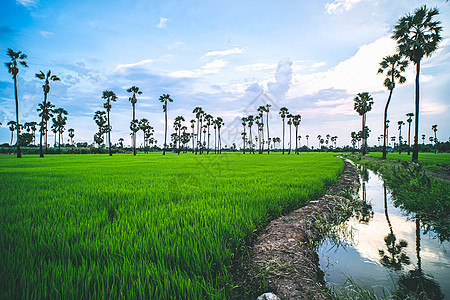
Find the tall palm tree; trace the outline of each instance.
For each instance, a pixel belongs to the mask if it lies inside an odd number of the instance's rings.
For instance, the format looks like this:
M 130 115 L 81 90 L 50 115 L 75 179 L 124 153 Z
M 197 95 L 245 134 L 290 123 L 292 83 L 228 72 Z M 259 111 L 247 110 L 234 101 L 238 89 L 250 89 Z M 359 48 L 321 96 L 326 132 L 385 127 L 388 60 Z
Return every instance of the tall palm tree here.
M 293 116 L 292 114 L 288 114 L 286 117 L 288 118 L 287 124 L 289 125 L 290 138 L 289 143 L 289 149 L 288 154 L 292 153 L 291 152 L 292 146 L 292 120 Z
M 366 121 L 366 113 L 370 111 L 372 108 L 373 103 L 373 99 L 368 92 L 364 92 L 362 93 L 358 93 L 356 98 L 355 96 L 354 101 L 354 109 L 362 118 L 362 155 L 366 155 L 367 142 L 367 138 L 365 133 Z
M 17 122 L 12 120 L 8 122 L 7 125 L 9 125 L 9 128 L 11 132 L 11 139 L 10 146 L 12 146 L 13 138 L 14 131 L 18 129 L 16 129 Z
M 309 135 L 304 136 L 306 137 L 307 141 L 307 148 L 309 148 L 309 142 L 308 144 Z
M 28 56 L 20 51 L 15 53 L 12 49 L 8 48 L 7 53 L 11 60 L 10 62 L 5 63 L 6 67 L 8 68 L 8 72 L 11 74 L 14 81 L 14 93 L 15 97 L 16 115 L 16 124 L 20 124 L 19 119 L 19 104 L 18 95 L 17 82 L 17 78 L 19 71 L 18 67 L 20 63 L 23 67 L 29 67 L 25 61 Z M 17 158 L 21 158 L 20 144 L 16 141 L 17 149 Z M 16 126 L 17 136 L 17 140 L 19 140 L 20 134 L 20 126 Z
M 357 133 L 353 131 L 352 133 L 351 131 L 351 142 L 353 146 L 353 152 L 355 152 L 355 146 L 357 142 L 358 136 L 357 138 Z
M 72 128 L 71 128 L 69 129 L 68 129 L 70 140 L 71 138 L 71 143 L 73 146 L 73 137 L 75 136 L 74 131 L 76 131 Z
M 40 111 L 39 116 L 42 120 L 39 125 L 41 134 L 45 135 L 45 153 L 47 153 L 48 141 L 48 122 L 53 116 L 53 110 L 55 106 L 49 101 L 44 102 L 46 103 L 39 103 L 38 106 L 37 110 L 39 113 Z M 42 139 L 42 135 L 41 138 L 41 143 L 43 142 Z
M 46 109 L 48 109 L 47 104 L 47 100 L 48 94 L 50 91 L 50 81 L 58 81 L 61 79 L 55 75 L 51 75 L 51 70 L 48 70 L 47 74 L 44 74 L 44 72 L 40 70 L 40 73 L 35 73 L 35 77 L 41 80 L 44 80 L 43 90 L 44 94 L 44 99 L 41 107 L 44 109 L 41 122 L 45 122 L 46 126 L 45 127 L 41 126 L 40 135 L 40 157 L 44 157 L 43 152 L 42 144 L 43 140 L 44 129 L 46 129 L 47 125 L 48 119 L 46 119 L 47 115 Z
M 409 118 L 407 119 L 408 127 L 408 155 L 410 155 L 410 133 L 412 118 L 415 115 L 412 113 L 408 113 L 405 115 Z
M 206 114 L 204 118 L 205 122 L 206 120 L 207 132 L 207 137 L 208 135 L 207 141 L 208 139 L 207 146 L 207 154 L 209 154 L 210 148 L 210 127 L 214 119 L 212 115 L 208 114 Z
M 108 140 L 109 150 L 109 156 L 112 156 L 111 145 L 111 141 L 110 134 L 112 127 L 111 129 L 110 120 L 110 112 L 112 107 L 111 102 L 115 102 L 117 99 L 117 97 L 113 91 L 106 90 L 104 91 L 103 92 L 102 99 L 105 99 L 106 101 L 104 104 L 104 108 L 106 109 L 107 115 L 107 124 L 108 122 L 107 129 Z
M 423 146 L 424 144 L 424 143 L 426 136 L 425 134 L 422 134 Z
M 197 154 L 199 147 L 201 143 L 201 129 L 200 129 L 202 125 L 201 123 L 202 117 L 204 113 L 203 109 L 200 107 L 195 107 L 193 111 L 197 120 L 197 126 L 196 143 L 196 147 L 195 154 Z M 200 150 L 201 152 L 201 149 Z
M 174 121 L 174 128 L 176 132 L 177 136 L 178 148 L 176 144 L 175 143 L 175 148 L 177 148 L 177 152 L 179 156 L 181 149 L 181 134 L 182 122 L 186 121 L 185 120 L 183 116 L 177 116 Z
M 220 130 L 221 128 L 224 124 L 223 119 L 221 117 L 217 117 L 214 122 L 217 126 L 218 136 L 218 153 L 221 154 L 222 147 L 221 146 L 221 134 Z
M 242 135 L 243 137 L 243 154 L 245 154 L 245 150 L 246 144 L 245 145 L 246 137 L 246 125 L 248 120 L 247 117 L 242 117 L 241 119 L 243 127 L 244 130 Z
M 163 94 L 159 99 L 160 102 L 163 103 L 163 111 L 165 114 L 165 139 L 164 144 L 163 155 L 165 155 L 167 144 L 167 127 L 168 109 L 168 102 L 173 102 L 173 99 L 171 99 L 169 94 Z
M 191 138 L 192 136 L 192 153 L 194 153 L 194 152 L 195 144 L 194 146 L 195 138 L 195 134 L 194 130 L 195 126 L 195 119 L 191 119 L 190 121 L 192 130 Z
M 399 138 L 399 154 L 401 154 L 402 143 L 402 139 L 401 130 L 402 125 L 404 125 L 406 124 L 402 121 L 398 121 Z
M 267 152 L 269 155 L 270 151 L 270 144 L 271 138 L 270 140 L 269 125 L 269 114 L 271 105 L 270 104 L 266 104 L 265 108 L 266 116 L 266 122 L 267 134 L 268 146 L 268 150 Z
M 249 151 L 254 154 L 253 146 L 252 135 L 251 129 L 253 125 L 255 120 L 253 115 L 249 115 L 247 118 L 247 125 L 249 128 Z
M 320 141 L 322 140 L 322 136 L 320 135 L 317 136 L 319 143 L 319 152 L 321 149 L 320 145 L 321 146 L 320 144 L 322 143 Z
M 263 145 L 263 138 L 264 122 L 264 114 L 266 111 L 266 107 L 264 106 L 259 106 L 257 109 L 260 121 L 258 125 L 258 130 L 263 134 L 261 135 L 260 133 L 260 151 L 259 151 L 261 154 L 262 150 L 261 145 Z
M 301 120 L 301 115 L 298 114 L 293 116 L 293 121 L 292 121 L 295 128 L 295 137 L 296 144 L 295 153 L 298 154 L 299 154 L 298 143 L 298 128 L 300 124 Z
M 439 125 L 432 125 L 432 130 L 434 133 L 434 143 L 436 144 L 438 140 L 437 139 L 437 130 L 438 132 L 437 126 Z
M 442 30 L 440 22 L 432 19 L 440 13 L 437 8 L 428 9 L 425 5 L 414 11 L 413 15 L 409 14 L 399 19 L 397 25 L 395 25 L 392 37 L 397 43 L 399 54 L 406 57 L 416 65 L 415 92 L 415 130 L 412 162 L 418 163 L 418 147 L 419 125 L 419 85 L 420 63 L 423 56 L 430 56 L 438 47 L 438 45 L 442 38 L 440 34 Z
M 289 113 L 288 109 L 286 107 L 282 107 L 281 109 L 280 107 L 280 111 L 279 113 L 282 119 L 283 127 L 283 148 L 282 152 L 284 155 L 285 147 L 285 119 L 286 117 Z
M 124 146 L 123 144 L 124 140 L 123 138 L 119 138 L 118 141 L 119 144 L 122 149 Z
M 135 86 L 133 86 L 126 90 L 128 91 L 126 92 L 133 93 L 131 97 L 129 97 L 129 100 L 132 104 L 132 121 L 137 121 L 136 120 L 135 112 L 135 108 L 137 101 L 136 94 L 139 95 L 143 94 L 142 93 L 142 91 L 140 91 L 139 87 Z M 133 154 L 135 157 L 136 153 L 136 132 L 133 131 L 132 135 L 133 149 Z M 132 123 L 134 124 L 136 122 Z
M 386 148 L 387 136 L 387 117 L 388 109 L 391 99 L 396 80 L 400 84 L 406 82 L 406 78 L 402 74 L 406 69 L 408 65 L 408 61 L 402 60 L 400 54 L 395 54 L 393 55 L 384 57 L 380 63 L 380 67 L 378 70 L 378 74 L 382 74 L 386 70 L 386 77 L 384 82 L 384 86 L 388 88 L 389 92 L 388 99 L 385 106 L 384 115 L 384 120 L 383 124 L 384 132 L 383 134 L 385 138 L 383 140 L 383 154 L 382 159 L 386 159 L 386 155 L 387 153 Z
M 67 120 L 67 117 L 68 113 L 65 109 L 61 108 L 58 108 L 53 111 L 56 115 L 56 117 L 52 119 L 57 131 L 58 135 L 58 140 L 59 154 L 61 154 L 61 143 L 62 135 L 64 131 Z
M 135 119 L 131 121 L 130 122 L 130 127 L 129 127 L 131 131 L 132 143 L 136 142 L 135 141 L 135 138 L 140 128 L 139 125 L 139 120 Z M 135 146 L 134 149 L 135 151 Z

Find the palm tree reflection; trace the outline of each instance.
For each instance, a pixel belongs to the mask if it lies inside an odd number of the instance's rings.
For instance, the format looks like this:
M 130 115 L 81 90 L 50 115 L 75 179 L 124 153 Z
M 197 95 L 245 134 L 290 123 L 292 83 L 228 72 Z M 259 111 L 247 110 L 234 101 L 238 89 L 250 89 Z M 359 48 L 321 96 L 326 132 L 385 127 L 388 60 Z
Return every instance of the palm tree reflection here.
M 378 250 L 380 257 L 380 263 L 384 266 L 388 268 L 392 269 L 396 271 L 403 269 L 404 265 L 410 265 L 410 258 L 406 255 L 405 251 L 408 244 L 405 240 L 400 240 L 397 244 L 397 239 L 393 231 L 392 225 L 389 219 L 387 201 L 387 191 L 384 185 L 384 198 L 385 214 L 386 218 L 389 228 L 390 232 L 384 239 L 387 251 L 383 250 L 382 249 Z

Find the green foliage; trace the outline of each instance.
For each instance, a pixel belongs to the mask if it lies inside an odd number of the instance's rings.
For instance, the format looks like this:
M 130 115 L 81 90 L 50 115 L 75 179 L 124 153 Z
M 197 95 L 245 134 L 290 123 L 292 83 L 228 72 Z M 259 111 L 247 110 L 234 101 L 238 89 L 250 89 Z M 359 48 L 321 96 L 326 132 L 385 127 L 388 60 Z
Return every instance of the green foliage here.
M 112 158 L 106 155 L 69 155 L 47 156 L 45 160 L 26 155 L 20 162 L 9 156 L 0 156 L 0 260 L 0 299 L 37 298 L 186 299 L 230 298 L 233 285 L 228 273 L 236 256 L 248 245 L 256 231 L 281 214 L 301 206 L 323 193 L 326 185 L 332 183 L 345 167 L 343 161 L 328 154 L 304 154 L 297 156 L 285 156 L 275 153 L 269 156 L 254 156 L 231 153 L 211 156 L 186 154 L 182 156 L 170 154 L 165 156 L 156 153 L 147 155 L 117 155 Z

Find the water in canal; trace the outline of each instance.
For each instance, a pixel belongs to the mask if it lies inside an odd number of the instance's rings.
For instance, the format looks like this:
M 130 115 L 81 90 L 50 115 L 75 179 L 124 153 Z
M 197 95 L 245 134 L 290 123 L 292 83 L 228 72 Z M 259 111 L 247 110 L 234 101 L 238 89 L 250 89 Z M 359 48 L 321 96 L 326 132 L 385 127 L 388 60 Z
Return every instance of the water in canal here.
M 450 299 L 450 241 L 439 241 L 434 232 L 424 232 L 420 221 L 393 205 L 389 191 L 384 188 L 382 178 L 369 170 L 364 170 L 360 192 L 360 196 L 371 204 L 344 223 L 342 227 L 347 234 L 338 234 L 338 243 L 327 240 L 319 247 L 318 251 L 321 269 L 325 272 L 325 279 L 329 287 L 336 289 L 343 288 L 350 277 L 359 286 L 371 289 L 381 297 L 384 291 L 393 292 L 403 286 L 402 292 L 408 291 L 413 294 L 417 289 L 419 281 L 429 296 L 434 299 Z

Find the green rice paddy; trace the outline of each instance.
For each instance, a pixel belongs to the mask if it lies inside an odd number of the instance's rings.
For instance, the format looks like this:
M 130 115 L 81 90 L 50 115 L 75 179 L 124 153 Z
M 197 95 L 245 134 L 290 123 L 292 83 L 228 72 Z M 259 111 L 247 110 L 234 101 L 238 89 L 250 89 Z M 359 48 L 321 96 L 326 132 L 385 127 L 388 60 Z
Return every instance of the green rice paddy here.
M 255 155 L 236 153 L 225 153 L 221 155 L 182 155 L 153 153 L 145 155 L 63 155 L 47 156 L 43 159 L 36 156 L 26 156 L 20 160 L 10 156 L 0 156 L 0 298 L 116 299 L 120 298 L 173 299 L 229 298 L 233 287 L 229 272 L 234 259 L 249 243 L 256 231 L 282 213 L 301 206 L 323 193 L 326 186 L 332 183 L 343 170 L 344 162 L 331 154 L 317 153 Z

